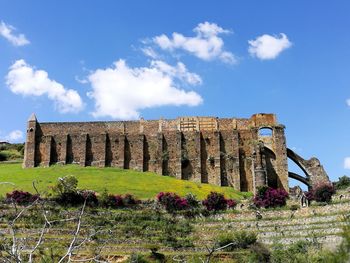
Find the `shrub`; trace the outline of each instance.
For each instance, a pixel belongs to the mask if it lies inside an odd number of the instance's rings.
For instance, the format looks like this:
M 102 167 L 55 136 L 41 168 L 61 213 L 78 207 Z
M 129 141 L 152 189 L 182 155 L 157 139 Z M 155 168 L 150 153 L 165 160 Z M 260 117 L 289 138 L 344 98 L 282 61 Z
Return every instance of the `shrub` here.
M 172 212 L 189 208 L 189 205 L 186 199 L 181 197 L 174 193 L 166 192 L 167 193 L 161 192 L 156 196 L 157 200 L 168 212 Z
M 6 153 L 2 152 L 0 152 L 0 161 L 6 161 L 8 159 L 8 155 Z
M 235 249 L 245 249 L 249 247 L 251 245 L 255 244 L 257 240 L 257 234 L 253 232 L 249 232 L 244 230 L 240 231 L 238 231 L 231 233 L 227 233 L 219 235 L 217 239 L 217 245 L 218 247 L 222 247 L 231 243 L 233 244 L 224 249 L 226 250 L 224 251 L 232 251 Z
M 227 207 L 230 209 L 234 209 L 236 207 L 237 203 L 238 202 L 232 199 L 227 199 Z
M 213 211 L 226 210 L 227 206 L 227 201 L 224 196 L 223 194 L 215 192 L 211 192 L 207 197 L 202 203 L 206 208 L 209 211 Z
M 253 262 L 266 263 L 270 262 L 270 250 L 263 244 L 259 242 L 257 242 L 249 246 L 250 251 L 249 262 Z
M 9 193 L 6 194 L 6 199 L 8 202 L 11 201 L 15 202 L 15 203 L 20 205 L 27 204 L 31 203 L 39 199 L 39 195 L 34 195 L 28 192 L 27 192 L 15 190 L 13 192 Z
M 335 190 L 334 186 L 330 183 L 326 182 L 324 182 L 315 186 L 312 190 L 314 200 L 318 202 L 330 202 L 333 194 L 335 194 Z
M 130 206 L 138 204 L 140 201 L 136 199 L 133 195 L 129 194 L 123 195 L 125 196 L 119 195 L 114 195 L 108 194 L 106 190 L 102 193 L 100 200 L 100 202 L 103 207 L 120 208 L 128 206 Z
M 304 194 L 307 200 L 310 202 L 314 200 L 314 196 L 313 191 L 308 191 L 304 192 Z
M 190 208 L 198 208 L 200 204 L 200 202 L 196 197 L 196 196 L 190 193 L 186 195 L 185 198 L 186 199 L 188 204 Z
M 51 188 L 56 195 L 55 201 L 65 206 L 69 205 L 74 206 L 83 204 L 86 199 L 86 204 L 89 206 L 95 206 L 99 203 L 95 192 L 88 190 L 77 190 L 78 180 L 74 176 L 70 175 L 59 179 L 56 185 Z
M 343 175 L 345 176 L 339 177 L 339 180 L 335 183 L 336 189 L 345 189 L 349 187 L 350 187 L 350 177 Z
M 265 186 L 258 189 L 258 192 L 254 198 L 254 204 L 258 207 L 271 208 L 276 207 L 283 206 L 286 204 L 286 200 L 288 197 L 288 193 L 283 189 L 279 189 L 281 188 L 274 189 L 270 187 Z
M 135 205 L 139 203 L 139 199 L 138 201 L 133 195 L 129 194 L 125 194 L 123 198 L 123 201 L 126 206 L 128 206 Z
M 53 192 L 57 195 L 60 195 L 66 193 L 70 193 L 77 192 L 77 189 L 78 181 L 74 176 L 70 175 L 69 175 L 62 178 L 58 178 L 58 182 L 52 188 Z
M 98 200 L 95 192 L 88 190 L 81 190 L 83 191 L 69 192 L 65 192 L 56 197 L 55 201 L 64 206 L 77 206 L 82 204 L 86 201 L 86 205 L 89 206 L 97 206 L 98 204 Z

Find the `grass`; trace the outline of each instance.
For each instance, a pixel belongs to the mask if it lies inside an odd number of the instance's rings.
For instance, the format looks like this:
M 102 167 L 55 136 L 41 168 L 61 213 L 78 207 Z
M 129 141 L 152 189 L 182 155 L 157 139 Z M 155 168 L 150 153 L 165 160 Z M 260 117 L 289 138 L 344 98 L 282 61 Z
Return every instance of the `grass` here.
M 183 196 L 188 193 L 195 194 L 199 199 L 203 199 L 212 191 L 224 193 L 227 198 L 241 199 L 252 195 L 249 193 L 243 193 L 235 190 L 231 187 L 221 187 L 208 184 L 201 184 L 183 180 L 179 180 L 168 176 L 161 176 L 157 174 L 149 172 L 140 172 L 115 168 L 81 167 L 77 165 L 53 166 L 46 168 L 42 167 L 22 169 L 21 163 L 0 163 L 0 182 L 10 182 L 14 184 L 0 184 L 0 196 L 3 196 L 14 189 L 33 192 L 32 182 L 35 181 L 39 192 L 48 195 L 50 187 L 56 183 L 58 178 L 68 175 L 73 175 L 79 180 L 78 187 L 81 189 L 89 189 L 101 193 L 106 188 L 109 193 L 118 194 L 123 194 L 130 193 L 141 199 L 154 198 L 159 192 L 164 191 L 175 192 Z

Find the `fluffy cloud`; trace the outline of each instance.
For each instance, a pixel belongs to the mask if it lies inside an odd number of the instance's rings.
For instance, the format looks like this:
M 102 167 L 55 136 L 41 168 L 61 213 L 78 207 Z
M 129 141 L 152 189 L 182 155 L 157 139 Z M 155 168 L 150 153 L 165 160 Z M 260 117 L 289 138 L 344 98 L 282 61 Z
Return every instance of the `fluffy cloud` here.
M 7 141 L 10 142 L 17 142 L 22 139 L 23 139 L 23 135 L 22 131 L 18 130 L 15 130 L 6 135 L 5 136 L 1 136 L 1 140 Z
M 16 94 L 20 94 L 24 96 L 41 96 L 46 95 L 49 99 L 54 101 L 55 105 L 59 112 L 64 113 L 80 111 L 83 107 L 83 102 L 77 91 L 70 89 L 65 89 L 63 85 L 49 78 L 47 72 L 43 70 L 37 70 L 30 66 L 23 60 L 18 60 L 11 66 L 6 78 L 6 83 L 12 92 Z
M 346 157 L 344 160 L 344 169 L 350 169 L 350 157 Z
M 163 34 L 159 36 L 153 37 L 153 42 L 158 45 L 161 49 L 165 50 L 172 51 L 176 49 L 181 49 L 186 51 L 192 54 L 201 59 L 208 61 L 218 59 L 226 63 L 235 63 L 236 59 L 234 55 L 230 52 L 224 50 L 224 40 L 217 35 L 230 33 L 231 32 L 220 27 L 216 23 L 203 22 L 205 23 L 200 23 L 193 31 L 197 34 L 193 37 L 187 37 L 179 33 L 174 32 L 171 38 Z
M 21 46 L 29 44 L 31 42 L 22 34 L 16 35 L 12 32 L 16 29 L 12 26 L 7 24 L 2 21 L 1 20 L 0 27 L 0 35 L 2 36 L 6 39 L 11 43 L 16 46 Z
M 97 117 L 108 116 L 117 119 L 136 119 L 140 117 L 139 111 L 142 109 L 169 105 L 180 106 L 180 105 L 195 106 L 203 102 L 200 95 L 193 91 L 187 91 L 178 87 L 178 82 L 185 83 L 188 85 L 196 85 L 201 83 L 201 79 L 198 75 L 188 72 L 184 64 L 178 63 L 175 67 L 167 64 L 161 61 L 152 61 L 149 67 L 132 68 L 128 66 L 124 60 L 117 60 L 112 67 L 104 69 L 99 69 L 90 74 L 88 78 L 92 87 L 92 91 L 88 93 L 89 97 L 95 100 L 95 110 L 92 116 Z
M 349 107 L 350 105 L 350 99 L 346 99 L 348 100 L 346 102 Z
M 263 60 L 275 59 L 282 51 L 290 47 L 291 47 L 292 43 L 290 42 L 285 34 L 281 33 L 280 37 L 276 36 L 272 36 L 267 34 L 260 36 L 253 40 L 248 41 L 249 45 L 249 49 L 248 50 L 251 55 Z

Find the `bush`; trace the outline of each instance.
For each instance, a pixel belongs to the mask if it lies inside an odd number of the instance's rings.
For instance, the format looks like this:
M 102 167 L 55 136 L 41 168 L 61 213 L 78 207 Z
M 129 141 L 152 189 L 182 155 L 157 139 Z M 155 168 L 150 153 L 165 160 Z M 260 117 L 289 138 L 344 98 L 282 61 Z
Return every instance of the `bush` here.
M 307 200 L 310 202 L 314 200 L 314 196 L 313 191 L 308 191 L 304 192 L 304 194 Z
M 183 210 L 189 208 L 189 205 L 186 199 L 181 197 L 174 193 L 166 192 L 167 193 L 161 192 L 156 196 L 158 202 L 169 212 L 175 212 L 173 211 Z
M 133 195 L 129 194 L 123 195 L 125 196 L 119 195 L 114 195 L 108 194 L 106 190 L 102 193 L 100 200 L 100 202 L 103 207 L 120 208 L 128 206 L 132 206 L 138 204 L 140 201 L 136 199 Z
M 202 203 L 206 208 L 209 211 L 213 211 L 226 210 L 227 208 L 227 201 L 224 196 L 223 194 L 215 192 L 211 192 L 207 197 Z
M 333 194 L 335 194 L 335 190 L 334 186 L 330 183 L 326 182 L 324 182 L 315 186 L 313 190 L 312 188 L 313 199 L 318 202 L 330 202 Z
M 34 195 L 28 192 L 27 192 L 15 190 L 13 192 L 9 193 L 6 194 L 6 201 L 11 202 L 13 201 L 14 202 L 17 204 L 22 205 L 31 203 L 39 199 L 39 195 Z
M 283 189 L 278 188 L 276 189 L 270 188 L 272 187 L 263 186 L 258 189 L 258 192 L 254 198 L 254 203 L 257 207 L 272 208 L 286 205 L 286 200 L 288 197 L 288 193 Z
M 89 206 L 95 206 L 99 203 L 95 192 L 88 190 L 77 190 L 78 180 L 74 176 L 70 175 L 62 178 L 59 178 L 57 184 L 51 188 L 56 196 L 55 200 L 60 204 L 65 206 L 69 205 L 74 206 L 83 204 L 86 199 L 86 204 Z
M 227 199 L 227 207 L 230 209 L 234 209 L 236 207 L 237 203 L 238 202 L 232 199 Z
M 133 195 L 129 194 L 125 194 L 123 198 L 123 201 L 126 206 L 130 206 L 138 204 L 140 201 L 136 199 Z
M 231 243 L 233 244 L 224 249 L 226 250 L 224 251 L 232 251 L 235 249 L 245 249 L 249 247 L 251 245 L 255 244 L 257 240 L 257 234 L 253 232 L 249 232 L 244 230 L 240 231 L 239 231 L 232 233 L 227 233 L 219 235 L 217 239 L 217 245 L 218 247 L 222 247 Z
M 0 161 L 6 161 L 8 159 L 8 155 L 6 153 L 2 152 L 0 152 Z
M 343 175 L 345 176 L 339 177 L 339 180 L 335 183 L 336 189 L 345 189 L 349 187 L 350 187 L 350 177 Z
M 200 206 L 200 202 L 196 197 L 196 196 L 190 193 L 186 195 L 185 198 L 186 199 L 188 204 L 190 208 L 198 208 Z

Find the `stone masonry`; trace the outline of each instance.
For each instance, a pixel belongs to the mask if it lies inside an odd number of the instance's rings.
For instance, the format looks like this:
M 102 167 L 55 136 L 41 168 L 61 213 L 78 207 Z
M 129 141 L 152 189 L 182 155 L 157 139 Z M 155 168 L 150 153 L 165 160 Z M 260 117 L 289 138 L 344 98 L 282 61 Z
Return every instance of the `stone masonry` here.
M 82 166 L 116 167 L 141 171 L 150 171 L 163 175 L 173 176 L 180 179 L 223 186 L 230 186 L 240 191 L 255 191 L 259 186 L 266 185 L 276 188 L 283 188 L 288 191 L 288 176 L 296 179 L 311 187 L 317 182 L 330 180 L 319 161 L 315 158 L 305 160 L 291 150 L 287 148 L 283 125 L 278 123 L 274 114 L 256 114 L 249 118 L 183 117 L 171 120 L 162 119 L 158 120 L 121 121 L 99 122 L 81 122 L 39 123 L 33 113 L 28 122 L 23 167 L 49 166 L 53 164 L 78 164 Z M 303 176 L 288 172 L 288 163 L 287 158 L 291 158 L 305 172 Z

